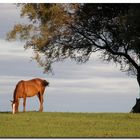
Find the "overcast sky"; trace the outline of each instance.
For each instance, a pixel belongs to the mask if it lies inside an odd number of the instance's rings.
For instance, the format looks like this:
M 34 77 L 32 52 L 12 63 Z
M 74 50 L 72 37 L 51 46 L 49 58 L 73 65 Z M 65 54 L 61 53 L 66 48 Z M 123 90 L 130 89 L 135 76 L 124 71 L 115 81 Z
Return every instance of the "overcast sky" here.
M 7 32 L 11 29 L 13 25 L 17 23 L 21 23 L 27 21 L 24 19 L 20 19 L 20 12 L 15 5 L 11 4 L 0 4 L 0 111 L 11 111 L 11 104 L 9 100 L 12 99 L 13 93 L 16 84 L 20 79 L 25 80 L 37 77 L 44 78 L 50 82 L 50 87 L 46 88 L 44 99 L 44 111 L 48 111 L 79 112 L 129 112 L 131 108 L 135 103 L 135 100 L 138 95 L 138 87 L 136 79 L 132 77 L 127 76 L 127 74 L 119 71 L 119 67 L 111 63 L 109 64 L 104 63 L 100 60 L 98 58 L 97 54 L 93 55 L 90 60 L 86 63 L 81 65 L 75 63 L 68 60 L 54 64 L 53 67 L 54 75 L 50 74 L 43 74 L 43 68 L 39 67 L 37 63 L 30 58 L 33 54 L 31 49 L 26 51 L 23 48 L 24 43 L 20 42 L 8 42 L 5 40 Z M 27 98 L 27 110 L 38 110 L 39 104 L 37 97 Z M 22 106 L 20 103 L 20 110 L 22 110 Z

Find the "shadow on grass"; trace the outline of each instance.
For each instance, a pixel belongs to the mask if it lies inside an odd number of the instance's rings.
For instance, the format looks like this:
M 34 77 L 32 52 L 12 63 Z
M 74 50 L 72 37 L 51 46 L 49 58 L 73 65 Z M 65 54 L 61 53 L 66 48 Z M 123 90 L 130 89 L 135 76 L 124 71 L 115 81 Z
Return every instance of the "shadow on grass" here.
M 1 114 L 11 114 L 13 112 L 8 111 L 4 111 L 6 112 L 3 111 L 1 112 L 0 113 Z
M 40 112 L 38 111 L 35 110 L 31 111 L 25 111 L 27 112 L 20 111 L 15 114 L 21 114 L 34 113 L 42 113 L 44 112 Z M 0 111 L 0 115 L 3 114 L 12 114 L 12 112 L 10 111 Z

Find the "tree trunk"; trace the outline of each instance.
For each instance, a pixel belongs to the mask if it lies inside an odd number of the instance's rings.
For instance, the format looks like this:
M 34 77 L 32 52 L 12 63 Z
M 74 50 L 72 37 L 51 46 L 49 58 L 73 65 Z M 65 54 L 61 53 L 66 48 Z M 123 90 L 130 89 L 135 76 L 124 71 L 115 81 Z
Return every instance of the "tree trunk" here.
M 136 98 L 136 103 L 132 109 L 131 112 L 134 113 L 140 113 L 140 71 L 139 69 L 137 76 L 137 80 L 139 87 L 139 98 Z
M 139 85 L 140 88 L 140 69 L 137 75 L 137 81 Z
M 136 98 L 136 103 L 133 107 L 131 111 L 131 113 L 140 113 L 140 99 Z

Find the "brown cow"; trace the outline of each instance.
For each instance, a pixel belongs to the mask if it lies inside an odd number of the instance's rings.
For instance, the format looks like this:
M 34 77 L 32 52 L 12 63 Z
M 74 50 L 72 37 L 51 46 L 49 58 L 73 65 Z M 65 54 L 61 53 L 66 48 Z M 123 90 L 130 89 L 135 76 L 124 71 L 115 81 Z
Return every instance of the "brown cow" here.
M 26 97 L 31 97 L 37 95 L 39 99 L 40 103 L 40 107 L 39 111 L 41 111 L 42 113 L 43 109 L 43 96 L 45 89 L 45 87 L 49 85 L 49 84 L 50 83 L 45 80 L 38 78 L 34 78 L 36 79 L 27 80 L 29 81 L 24 81 L 22 80 L 18 82 L 14 91 L 12 105 L 12 111 L 14 115 L 17 111 L 18 113 L 19 99 L 19 98 L 23 98 L 23 110 L 25 113 Z

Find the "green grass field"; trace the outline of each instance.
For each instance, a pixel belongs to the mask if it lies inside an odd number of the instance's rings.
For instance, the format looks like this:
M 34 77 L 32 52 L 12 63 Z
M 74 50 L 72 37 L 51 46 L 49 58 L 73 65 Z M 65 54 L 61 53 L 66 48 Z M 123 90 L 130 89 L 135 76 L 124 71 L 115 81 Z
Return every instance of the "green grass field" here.
M 9 112 L 1 112 L 0 115 L 0 137 L 140 137 L 140 114 L 122 113 L 66 113 L 46 112 L 41 113 L 39 112 L 32 112 L 20 113 L 13 115 Z

